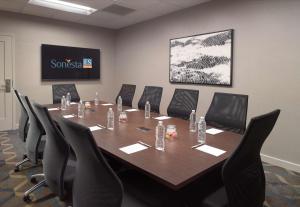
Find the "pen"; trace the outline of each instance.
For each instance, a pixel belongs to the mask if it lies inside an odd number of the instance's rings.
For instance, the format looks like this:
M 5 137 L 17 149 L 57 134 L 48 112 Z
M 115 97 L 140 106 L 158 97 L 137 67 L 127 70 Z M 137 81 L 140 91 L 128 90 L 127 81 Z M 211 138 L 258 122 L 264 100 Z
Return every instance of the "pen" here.
M 146 146 L 151 147 L 152 147 L 152 146 L 141 141 L 138 141 L 138 143 L 139 143 Z
M 197 144 L 191 147 L 192 149 L 195 148 L 199 147 L 200 146 L 204 144 L 201 143 L 199 144 Z

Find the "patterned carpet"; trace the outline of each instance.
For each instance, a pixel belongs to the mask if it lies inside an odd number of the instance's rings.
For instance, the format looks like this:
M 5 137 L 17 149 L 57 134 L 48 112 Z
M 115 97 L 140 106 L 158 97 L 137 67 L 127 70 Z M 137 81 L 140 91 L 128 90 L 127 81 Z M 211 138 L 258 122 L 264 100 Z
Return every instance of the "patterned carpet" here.
M 47 207 L 60 207 L 65 205 L 46 188 L 42 188 L 32 194 L 33 201 L 29 204 L 24 203 L 22 199 L 23 193 L 33 185 L 30 181 L 30 175 L 42 172 L 42 166 L 33 167 L 29 164 L 23 168 L 20 172 L 16 173 L 14 171 L 14 167 L 15 163 L 21 160 L 24 153 L 24 144 L 18 137 L 17 131 L 9 131 L 7 132 L 0 132 L 0 206 L 3 207 L 36 207 L 40 206 Z M 264 163 L 264 166 L 267 183 L 266 190 L 266 198 L 265 207 L 300 207 L 300 174 L 287 170 L 283 168 Z

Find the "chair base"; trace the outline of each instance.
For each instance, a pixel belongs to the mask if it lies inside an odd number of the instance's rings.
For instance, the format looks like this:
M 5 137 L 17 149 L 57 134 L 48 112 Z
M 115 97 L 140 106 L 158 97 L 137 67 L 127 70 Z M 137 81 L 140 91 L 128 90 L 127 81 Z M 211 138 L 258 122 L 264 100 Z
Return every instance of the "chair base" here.
M 31 202 L 31 199 L 30 194 L 37 190 L 38 189 L 42 187 L 46 187 L 47 186 L 46 181 L 47 180 L 43 180 L 41 181 L 37 184 L 35 185 L 24 193 L 23 197 L 23 201 L 27 203 Z

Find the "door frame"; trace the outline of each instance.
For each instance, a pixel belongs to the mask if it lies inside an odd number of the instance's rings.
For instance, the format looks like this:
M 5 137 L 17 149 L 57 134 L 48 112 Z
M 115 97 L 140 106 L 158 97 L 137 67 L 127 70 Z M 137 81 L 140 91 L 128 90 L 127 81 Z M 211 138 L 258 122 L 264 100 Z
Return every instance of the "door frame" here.
M 12 109 L 12 130 L 15 129 L 17 129 L 19 124 L 18 124 L 17 120 L 18 120 L 16 116 L 16 98 L 14 94 L 13 90 L 15 86 L 15 53 L 15 35 L 11 33 L 4 33 L 0 32 L 0 36 L 3 36 L 10 37 L 12 42 L 12 49 L 11 47 L 12 51 L 12 81 L 11 85 L 12 101 L 13 106 Z

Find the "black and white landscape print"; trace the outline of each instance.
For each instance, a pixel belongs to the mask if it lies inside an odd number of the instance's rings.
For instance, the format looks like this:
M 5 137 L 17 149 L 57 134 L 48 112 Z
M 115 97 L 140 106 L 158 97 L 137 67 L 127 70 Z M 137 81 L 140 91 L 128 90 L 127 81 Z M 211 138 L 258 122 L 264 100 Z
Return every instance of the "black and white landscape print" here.
M 224 31 L 200 35 L 170 40 L 170 83 L 189 83 L 198 84 L 221 85 L 231 86 L 231 78 L 232 38 L 233 29 Z

